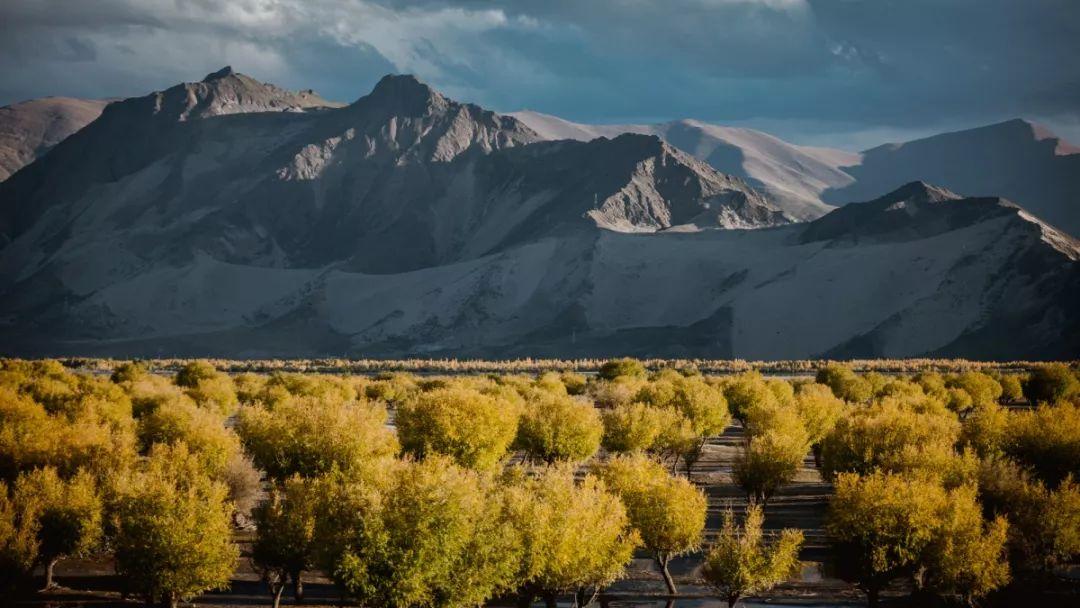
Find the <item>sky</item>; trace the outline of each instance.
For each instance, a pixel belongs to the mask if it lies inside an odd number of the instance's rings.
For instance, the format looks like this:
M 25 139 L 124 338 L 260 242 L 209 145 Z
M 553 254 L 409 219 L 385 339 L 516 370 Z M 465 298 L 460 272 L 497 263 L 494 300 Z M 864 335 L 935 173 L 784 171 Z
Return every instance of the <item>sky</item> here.
M 313 88 L 329 99 L 349 102 L 363 95 L 386 73 L 412 73 L 449 96 L 500 111 L 530 109 L 585 123 L 655 122 L 684 118 L 760 128 L 797 143 L 857 149 L 1019 117 L 1040 121 L 1073 143 L 1080 143 L 1080 0 L 117 0 L 1 0 L 0 11 L 0 105 L 47 95 L 101 98 L 138 95 L 196 79 L 227 64 L 250 76 L 290 88 Z

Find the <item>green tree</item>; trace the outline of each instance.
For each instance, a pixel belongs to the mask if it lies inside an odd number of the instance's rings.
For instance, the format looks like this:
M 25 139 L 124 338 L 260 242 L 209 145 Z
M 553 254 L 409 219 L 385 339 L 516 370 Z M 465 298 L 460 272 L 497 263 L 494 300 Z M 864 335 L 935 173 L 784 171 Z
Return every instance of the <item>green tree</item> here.
M 294 475 L 316 477 L 334 469 L 349 470 L 379 459 L 394 455 L 398 450 L 397 440 L 392 431 L 386 427 L 387 413 L 382 405 L 365 401 L 349 402 L 324 401 L 312 397 L 288 398 L 269 409 L 258 406 L 246 406 L 240 409 L 237 429 L 244 446 L 251 455 L 256 465 L 275 480 L 283 480 Z
M 312 482 L 298 476 L 286 480 L 280 488 L 272 489 L 268 498 L 254 509 L 253 516 L 256 525 L 257 535 L 252 547 L 252 563 L 261 572 L 263 580 L 270 586 L 274 608 L 279 606 L 282 593 L 287 583 L 292 582 L 294 598 L 299 602 L 303 597 L 303 587 L 302 574 L 313 567 L 315 556 L 315 534 L 319 494 L 311 489 Z
M 1024 387 L 1024 395 L 1033 403 L 1054 403 L 1071 398 L 1080 392 L 1080 381 L 1069 367 L 1060 363 L 1041 365 L 1033 369 Z
M 515 579 L 519 582 L 519 606 L 531 606 L 534 597 L 541 596 L 552 607 L 559 595 L 571 593 L 579 606 L 586 606 L 600 590 L 621 577 L 640 540 L 629 519 L 621 499 L 606 490 L 602 482 L 590 474 L 576 482 L 572 466 L 548 467 L 531 475 L 519 470 L 511 472 L 504 494 L 505 519 L 521 534 L 521 555 Z
M 520 420 L 515 445 L 526 453 L 530 459 L 552 464 L 559 461 L 580 462 L 589 458 L 599 449 L 603 433 L 603 424 L 597 410 L 590 403 L 570 397 L 543 392 L 532 395 L 526 404 Z
M 599 476 L 623 501 L 632 524 L 640 536 L 644 545 L 654 556 L 661 569 L 668 591 L 673 594 L 678 593 L 668 567 L 672 558 L 696 549 L 700 544 L 705 522 L 707 502 L 703 493 L 684 478 L 671 476 L 662 466 L 644 457 L 631 455 L 613 458 L 597 469 Z
M 449 456 L 460 465 L 480 470 L 493 469 L 504 458 L 517 432 L 519 413 L 515 403 L 493 397 L 472 389 L 461 387 L 451 387 L 421 392 L 400 405 L 396 411 L 395 422 L 399 439 L 404 451 L 421 459 L 429 454 L 441 454 Z
M 85 555 L 97 547 L 102 537 L 102 501 L 93 478 L 87 473 L 81 472 L 66 481 L 60 478 L 54 468 L 44 468 L 25 473 L 18 478 L 13 489 L 13 502 L 23 509 L 24 524 L 34 527 L 37 541 L 37 562 L 45 567 L 45 589 L 53 587 L 53 574 L 55 566 L 61 559 Z
M 227 490 L 224 485 L 211 479 L 183 443 L 173 446 L 159 445 L 154 448 L 142 469 L 134 473 L 119 486 L 114 515 L 115 537 L 113 541 L 117 571 L 131 589 L 149 602 L 159 601 L 175 608 L 179 602 L 208 590 L 226 586 L 235 568 L 238 552 L 231 540 L 232 507 L 227 500 Z
M 1018 374 L 1003 374 L 996 378 L 1002 389 L 1001 399 L 1003 403 L 1015 403 L 1023 399 L 1022 376 Z
M 741 597 L 768 590 L 797 572 L 801 564 L 798 557 L 803 543 L 802 531 L 786 529 L 782 531 L 778 539 L 770 544 L 765 542 L 763 532 L 764 515 L 760 506 L 752 505 L 747 508 L 745 519 L 742 528 L 736 525 L 734 514 L 729 508 L 724 514 L 723 523 L 716 540 L 705 556 L 702 575 L 708 583 L 727 601 L 729 608 L 734 606 Z
M 994 378 L 984 373 L 969 371 L 949 378 L 945 384 L 951 388 L 959 388 L 965 391 L 971 397 L 973 406 L 982 406 L 996 404 L 1003 394 L 1003 388 Z
M 608 360 L 598 369 L 598 378 L 605 380 L 613 380 L 619 377 L 633 377 L 644 378 L 647 374 L 645 367 L 640 361 L 630 358 Z

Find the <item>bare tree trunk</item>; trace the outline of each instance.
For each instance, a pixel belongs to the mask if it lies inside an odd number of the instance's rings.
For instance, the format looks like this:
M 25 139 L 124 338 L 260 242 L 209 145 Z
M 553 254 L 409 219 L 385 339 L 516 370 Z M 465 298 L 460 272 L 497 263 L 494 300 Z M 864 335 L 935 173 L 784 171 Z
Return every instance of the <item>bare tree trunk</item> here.
M 867 604 L 869 608 L 875 608 L 878 604 L 879 594 L 879 590 L 875 587 L 874 587 L 867 590 L 867 596 L 868 604 Z
M 656 559 L 661 568 L 665 584 L 669 593 L 673 595 L 677 594 L 677 589 L 670 573 L 668 565 L 670 561 L 670 557 L 663 553 L 657 551 Z
M 557 608 L 557 599 L 554 593 L 549 593 L 544 595 L 545 605 L 548 608 Z
M 304 591 L 301 572 L 298 571 L 290 574 L 293 584 L 293 592 L 294 598 L 297 603 L 303 602 L 304 596 Z
M 44 590 L 48 590 L 54 588 L 54 570 L 56 563 L 60 560 L 57 558 L 49 558 L 46 563 L 45 572 L 45 579 Z
M 734 608 L 740 597 L 740 593 L 729 593 L 727 597 L 728 608 Z
M 285 588 L 285 584 L 279 584 L 277 585 L 271 585 L 271 591 L 273 596 L 273 600 L 272 602 L 273 608 L 279 608 L 282 596 Z

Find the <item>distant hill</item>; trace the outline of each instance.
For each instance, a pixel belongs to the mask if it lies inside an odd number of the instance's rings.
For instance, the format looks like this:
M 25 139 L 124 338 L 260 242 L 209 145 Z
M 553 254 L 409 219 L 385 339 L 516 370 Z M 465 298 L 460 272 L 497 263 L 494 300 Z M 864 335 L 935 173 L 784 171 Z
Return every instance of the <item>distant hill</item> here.
M 98 117 L 109 101 L 55 97 L 47 97 L 0 107 L 0 181 L 7 179 L 10 175 L 44 154 L 54 146 Z

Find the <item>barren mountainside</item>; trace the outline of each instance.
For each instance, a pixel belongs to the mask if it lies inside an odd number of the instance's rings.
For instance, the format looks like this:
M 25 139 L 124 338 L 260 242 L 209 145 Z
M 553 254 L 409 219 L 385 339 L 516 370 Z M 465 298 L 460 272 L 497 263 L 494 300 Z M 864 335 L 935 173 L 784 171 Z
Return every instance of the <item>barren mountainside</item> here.
M 109 106 L 102 116 L 0 186 L 0 206 L 6 243 L 0 251 L 0 332 L 7 354 L 302 356 L 322 355 L 561 356 L 634 354 L 744 358 L 943 355 L 1017 358 L 1064 357 L 1077 355 L 1080 245 L 1011 202 L 995 198 L 970 198 L 916 181 L 872 202 L 848 205 L 810 223 L 794 223 L 771 196 L 648 133 L 554 141 L 515 118 L 451 100 L 410 76 L 387 76 L 368 95 L 344 107 L 331 107 L 231 72 Z

